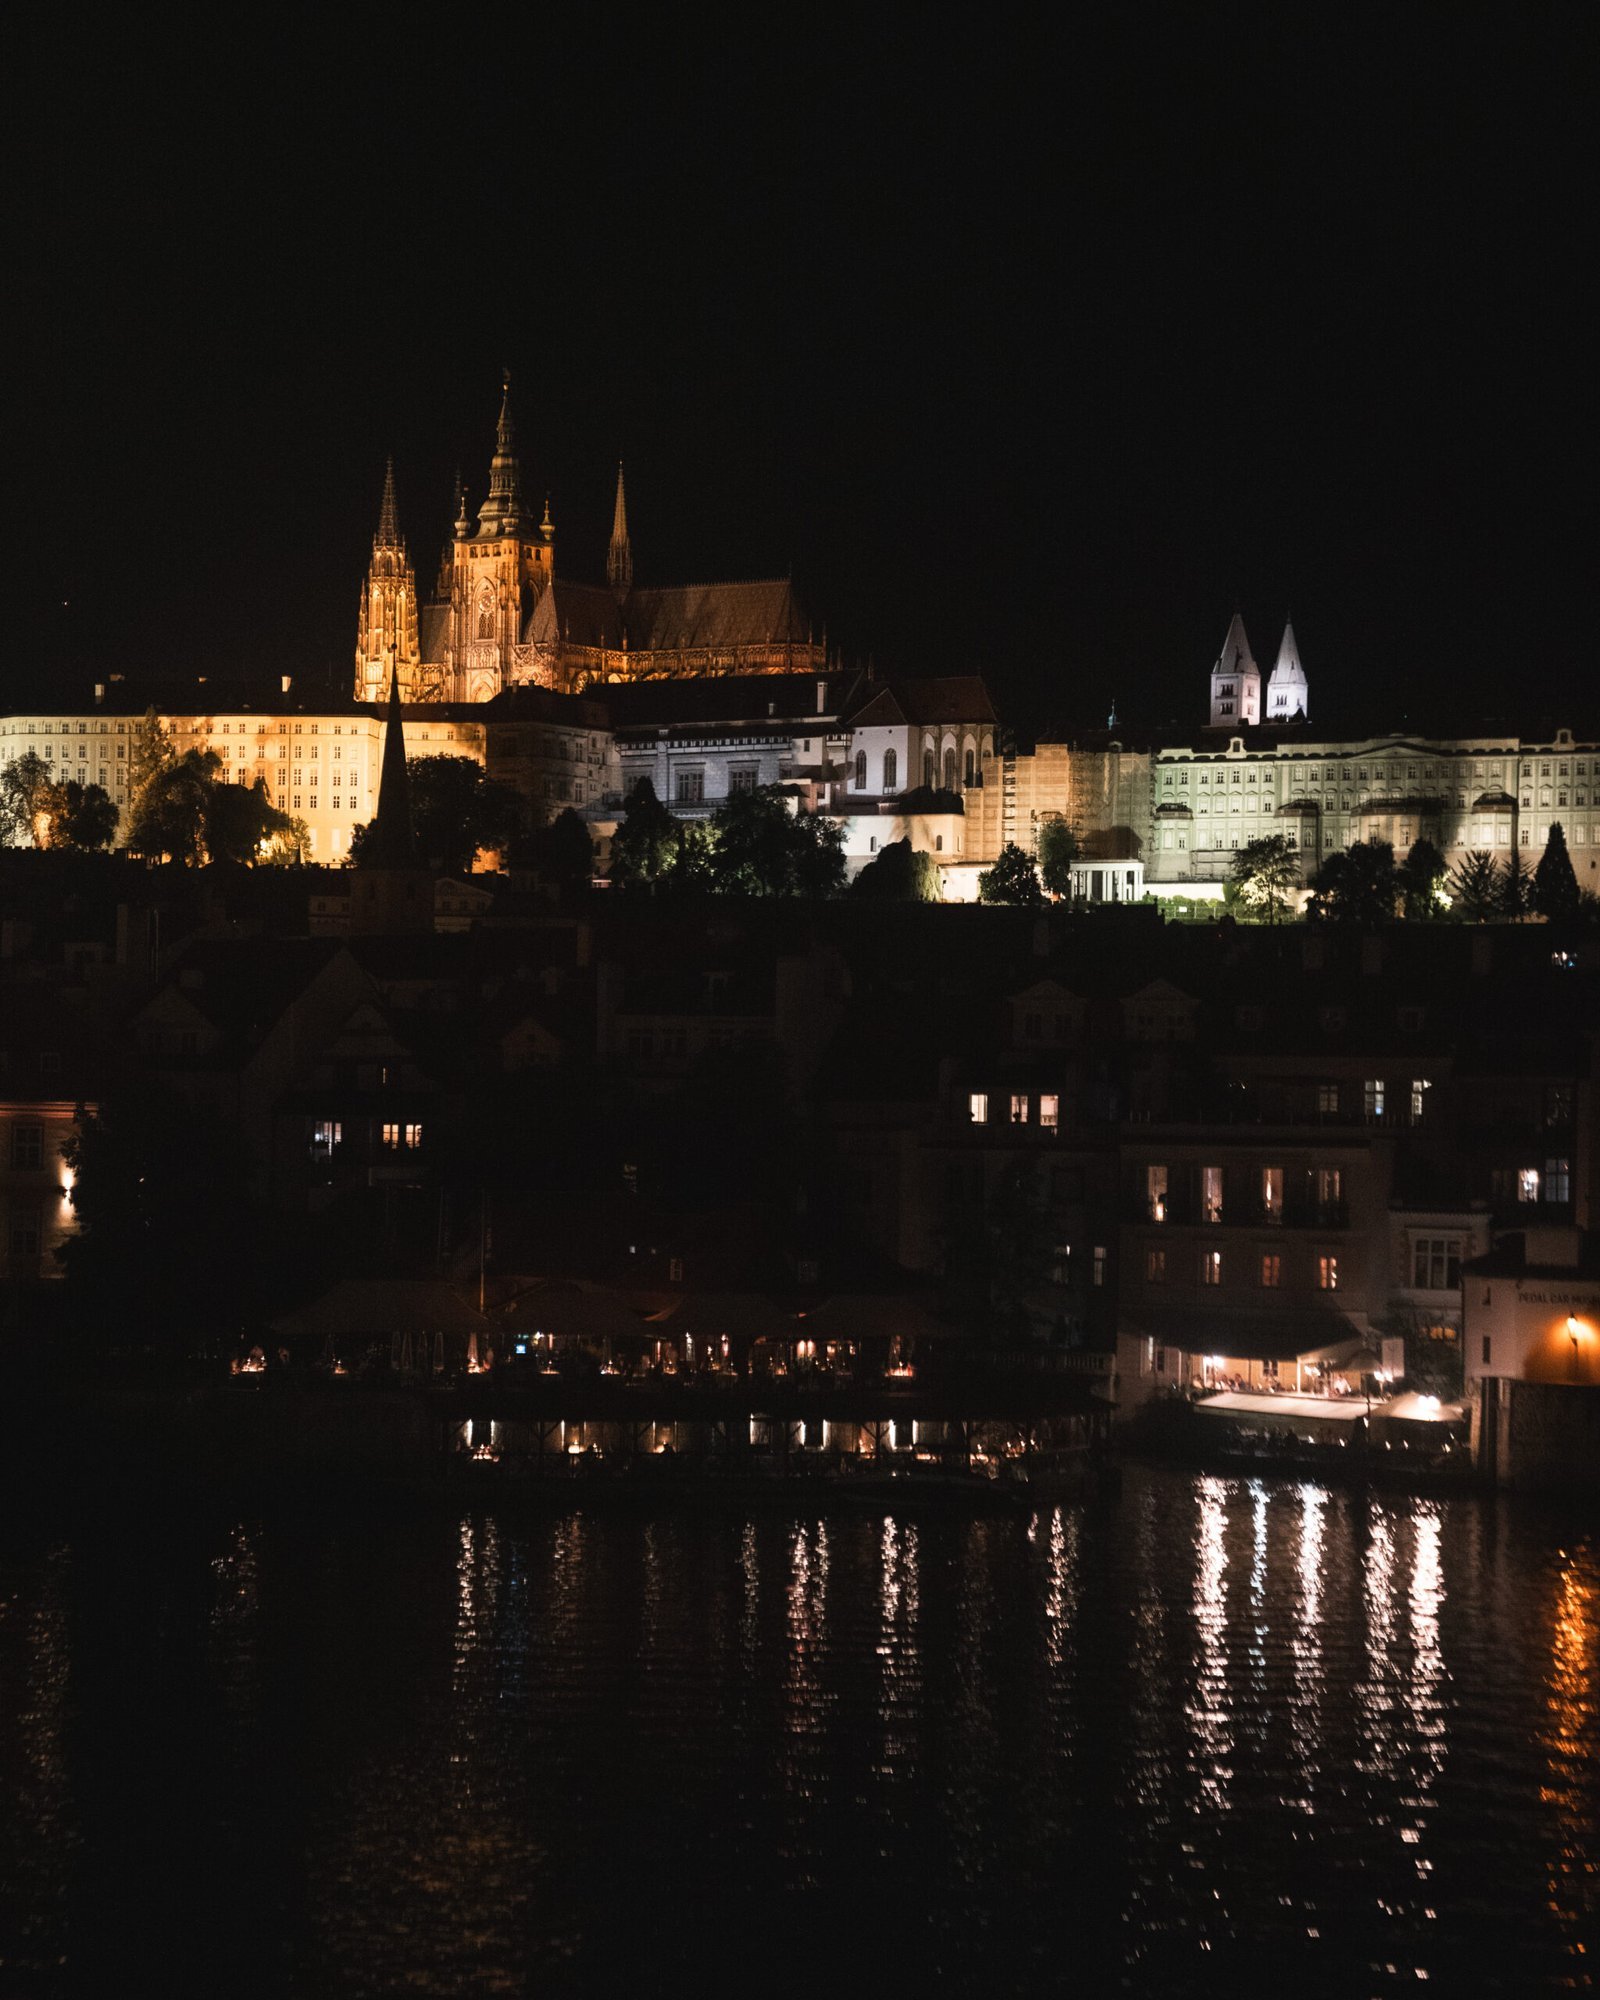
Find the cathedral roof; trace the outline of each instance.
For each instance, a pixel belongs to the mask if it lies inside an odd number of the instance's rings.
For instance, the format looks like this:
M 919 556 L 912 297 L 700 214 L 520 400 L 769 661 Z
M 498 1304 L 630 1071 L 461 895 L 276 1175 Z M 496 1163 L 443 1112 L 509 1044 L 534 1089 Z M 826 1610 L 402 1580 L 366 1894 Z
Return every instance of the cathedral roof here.
M 614 587 L 566 581 L 558 577 L 553 584 L 555 620 L 561 641 L 574 646 L 639 651 L 729 648 L 778 644 L 807 644 L 811 638 L 788 579 L 630 590 L 620 600 Z M 528 622 L 524 637 L 534 641 L 545 635 L 534 630 L 538 606 Z
M 635 649 L 727 647 L 781 643 L 807 643 L 810 637 L 788 578 L 762 581 L 697 585 L 631 591 L 624 603 L 629 645 Z
M 897 678 L 863 684 L 858 705 L 847 718 L 853 726 L 875 726 L 902 722 L 915 725 L 997 721 L 996 715 L 983 679 L 976 675 L 921 678 Z

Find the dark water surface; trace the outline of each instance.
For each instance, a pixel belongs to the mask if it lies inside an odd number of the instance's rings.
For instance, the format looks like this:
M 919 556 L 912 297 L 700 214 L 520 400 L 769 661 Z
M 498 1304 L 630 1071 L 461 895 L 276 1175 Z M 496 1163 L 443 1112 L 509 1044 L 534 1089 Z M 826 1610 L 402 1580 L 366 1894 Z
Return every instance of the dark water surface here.
M 797 1992 L 1511 1994 L 1590 1989 L 1596 1946 L 1595 1814 L 1600 1795 L 1600 1536 L 1506 1502 L 1357 1497 L 1304 1485 L 1131 1469 L 1122 1498 L 1023 1521 L 849 1516 L 335 1514 L 208 1519 L 145 1507 L 83 1510 L 33 1529 L 15 1503 L 0 1535 L 0 1994 L 328 1995 Z

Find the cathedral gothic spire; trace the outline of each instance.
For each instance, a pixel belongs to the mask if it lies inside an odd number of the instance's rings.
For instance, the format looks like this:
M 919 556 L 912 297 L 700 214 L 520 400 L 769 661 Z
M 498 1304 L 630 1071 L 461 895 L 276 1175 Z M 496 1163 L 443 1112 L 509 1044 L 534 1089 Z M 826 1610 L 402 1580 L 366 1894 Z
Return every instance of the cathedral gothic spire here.
M 620 594 L 631 588 L 633 577 L 631 550 L 627 526 L 623 464 L 619 459 L 612 532 L 608 552 L 607 572 L 609 585 Z
M 394 461 L 391 453 L 386 459 L 385 477 L 380 506 L 380 520 L 374 543 L 375 549 L 397 550 L 402 548 L 398 527 L 398 519 L 394 477 Z
M 490 470 L 489 491 L 479 521 L 479 535 L 484 536 L 514 532 L 524 513 L 520 490 L 520 470 L 515 451 L 515 437 L 510 404 L 510 376 L 507 370 L 503 375 L 503 396 L 497 427 L 497 443 Z
M 391 455 L 386 462 L 378 522 L 358 622 L 354 692 L 356 700 L 379 702 L 383 697 L 383 678 L 391 661 L 408 687 L 413 683 L 420 660 L 415 577 L 399 527 L 393 460 Z

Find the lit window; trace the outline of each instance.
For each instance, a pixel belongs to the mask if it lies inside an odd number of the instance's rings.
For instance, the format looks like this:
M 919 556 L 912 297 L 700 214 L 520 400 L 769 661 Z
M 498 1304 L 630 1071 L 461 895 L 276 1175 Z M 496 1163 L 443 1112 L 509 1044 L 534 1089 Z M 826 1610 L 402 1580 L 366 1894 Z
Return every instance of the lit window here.
M 1337 1291 L 1339 1283 L 1338 1255 L 1322 1255 L 1317 1260 L 1319 1290 Z
M 1013 1094 L 1010 1098 L 1010 1123 L 1024 1125 L 1028 1124 L 1029 1106 L 1029 1097 L 1025 1094 Z
M 1363 1107 L 1365 1116 L 1369 1121 L 1378 1122 L 1384 1118 L 1386 1087 L 1384 1079 L 1367 1079 L 1363 1085 Z
M 1059 1096 L 1052 1094 L 1041 1094 L 1039 1102 L 1039 1122 L 1042 1129 L 1056 1129 L 1059 1125 Z
M 423 1128 L 421 1123 L 409 1123 L 402 1126 L 402 1133 L 403 1143 L 406 1149 L 413 1150 L 420 1149 L 422 1142 Z
M 1262 1254 L 1260 1280 L 1263 1288 L 1275 1289 L 1281 1286 L 1281 1255 L 1274 1253 Z
M 1146 1199 L 1147 1211 L 1151 1219 L 1157 1222 L 1165 1222 L 1167 1215 L 1168 1181 L 1168 1169 L 1164 1164 L 1146 1166 Z
M 1092 1285 L 1098 1288 L 1104 1286 L 1106 1271 L 1106 1250 L 1104 1246 L 1095 1246 L 1092 1253 L 1092 1270 L 1091 1279 Z
M 969 1095 L 969 1122 L 978 1123 L 987 1122 L 988 1112 L 988 1098 L 986 1093 L 974 1092 Z
M 1221 1222 L 1223 1214 L 1223 1169 L 1219 1166 L 1204 1166 L 1201 1170 L 1201 1194 L 1203 1220 L 1213 1223 Z
M 1546 1161 L 1544 1191 L 1545 1199 L 1552 1203 L 1567 1203 L 1570 1199 L 1570 1161 L 1565 1158 L 1551 1158 Z
M 324 1120 L 315 1122 L 312 1129 L 312 1149 L 314 1153 L 329 1154 L 342 1142 L 342 1126 L 340 1122 Z
M 399 1123 L 385 1123 L 381 1127 L 381 1145 L 386 1150 L 398 1150 L 400 1142 L 400 1134 L 401 1128 Z
M 1425 1108 L 1426 1094 L 1431 1087 L 1431 1081 L 1427 1079 L 1412 1079 L 1410 1087 L 1410 1116 L 1412 1125 L 1420 1125 L 1423 1121 Z
M 1261 1169 L 1261 1201 L 1263 1214 L 1269 1220 L 1281 1220 L 1283 1205 L 1283 1168 L 1269 1166 Z
M 1212 1287 L 1220 1286 L 1222 1279 L 1222 1254 L 1220 1250 L 1211 1250 L 1202 1253 L 1201 1267 L 1202 1281 L 1205 1286 Z
M 1517 1170 L 1517 1197 L 1520 1203 L 1536 1203 L 1540 1197 L 1540 1178 L 1538 1170 L 1532 1166 Z

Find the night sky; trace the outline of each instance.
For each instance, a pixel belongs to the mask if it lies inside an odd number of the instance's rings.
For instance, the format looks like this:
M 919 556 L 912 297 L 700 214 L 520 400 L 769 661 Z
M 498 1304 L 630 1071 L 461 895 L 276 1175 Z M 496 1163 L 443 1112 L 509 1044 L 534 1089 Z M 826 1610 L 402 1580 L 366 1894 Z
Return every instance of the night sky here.
M 424 587 L 435 574 L 456 463 L 482 501 L 502 364 L 512 368 L 526 490 L 552 499 L 560 570 L 602 577 L 616 457 L 626 457 L 637 580 L 648 584 L 793 572 L 845 657 L 897 671 L 982 671 L 1021 731 L 1104 721 L 1195 723 L 1231 609 L 1240 604 L 1265 671 L 1292 609 L 1319 721 L 1368 727 L 1555 711 L 1594 727 L 1587 588 L 1595 553 L 1591 243 L 1593 8 L 1530 6 L 1491 18 L 1424 8 L 1192 18 L 1153 8 L 1009 40 L 955 15 L 872 21 L 754 14 L 747 32 L 615 16 L 601 35 L 551 13 L 429 16 L 426 40 L 401 11 L 360 50 L 323 24 L 258 44 L 41 25 L 17 56 L 11 244 L 14 569 L 5 691 L 114 670 L 347 677 L 385 453 L 395 452 L 403 525 Z

